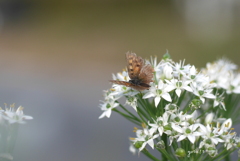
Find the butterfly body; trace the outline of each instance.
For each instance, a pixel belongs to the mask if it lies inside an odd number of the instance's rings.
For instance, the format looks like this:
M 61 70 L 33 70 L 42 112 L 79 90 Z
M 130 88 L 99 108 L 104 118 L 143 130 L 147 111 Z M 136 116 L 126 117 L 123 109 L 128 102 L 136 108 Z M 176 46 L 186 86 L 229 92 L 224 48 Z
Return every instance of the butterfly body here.
M 111 80 L 110 82 L 121 85 L 126 85 L 124 86 L 130 87 L 139 91 L 149 89 L 150 86 L 149 83 L 152 82 L 153 75 L 153 71 L 154 71 L 151 65 L 149 64 L 145 65 L 144 60 L 140 57 L 138 56 L 134 53 L 128 53 L 130 52 L 126 53 L 127 65 L 128 74 L 130 78 L 131 79 L 127 82 L 125 81 Z

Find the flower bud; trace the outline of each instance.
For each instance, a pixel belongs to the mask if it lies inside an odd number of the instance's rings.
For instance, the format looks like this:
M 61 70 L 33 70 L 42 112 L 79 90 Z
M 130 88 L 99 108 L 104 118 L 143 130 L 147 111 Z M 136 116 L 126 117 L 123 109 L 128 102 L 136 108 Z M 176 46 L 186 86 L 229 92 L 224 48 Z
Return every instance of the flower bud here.
M 139 149 L 142 145 L 143 143 L 143 141 L 138 141 L 134 144 L 135 148 Z
M 209 147 L 207 150 L 208 154 L 212 157 L 215 157 L 217 155 L 217 151 L 216 148 L 212 147 Z
M 163 140 L 162 140 L 157 143 L 157 147 L 161 149 L 165 149 L 165 144 Z
M 168 49 L 167 52 L 163 55 L 163 59 L 166 60 L 171 59 L 171 57 L 169 53 L 168 54 Z
M 213 113 L 209 113 L 206 117 L 205 120 L 205 124 L 211 124 L 213 119 L 214 115 Z
M 203 104 L 201 100 L 199 99 L 193 99 L 191 103 L 193 107 L 197 107 L 198 108 Z
M 175 153 L 177 157 L 185 157 L 186 155 L 186 151 L 184 149 L 180 148 L 179 148 L 177 149 L 176 149 Z
M 172 80 L 173 75 L 172 74 L 173 70 L 171 66 L 167 65 L 166 65 L 163 70 L 163 72 L 165 76 L 165 78 L 170 80 L 171 78 Z

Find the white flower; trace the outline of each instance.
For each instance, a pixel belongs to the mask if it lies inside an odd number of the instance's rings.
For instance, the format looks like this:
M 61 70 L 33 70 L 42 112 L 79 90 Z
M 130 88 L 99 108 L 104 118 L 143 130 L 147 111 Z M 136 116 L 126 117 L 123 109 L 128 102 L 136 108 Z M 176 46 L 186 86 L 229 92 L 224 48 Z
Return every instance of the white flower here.
M 220 129 L 224 131 L 222 132 L 226 132 L 231 129 L 232 125 L 232 119 L 230 118 L 226 120 L 222 123 L 222 124 Z
M 120 103 L 116 103 L 114 99 L 110 99 L 105 102 L 102 103 L 104 104 L 100 104 L 100 107 L 102 111 L 105 111 L 102 113 L 103 114 L 99 116 L 99 120 L 100 119 L 104 117 L 108 117 L 109 118 L 111 114 L 113 108 L 117 107 L 119 104 Z
M 150 59 L 150 63 L 149 61 L 146 61 L 146 64 L 151 64 L 152 65 L 155 72 L 157 72 L 161 71 L 161 62 L 157 64 L 157 58 L 155 55 L 154 59 L 151 55 Z
M 168 80 L 164 80 L 168 83 L 169 87 L 169 88 L 174 89 L 175 89 L 175 91 L 178 97 L 180 97 L 181 93 L 181 90 L 186 90 L 190 92 L 191 92 L 193 91 L 191 87 L 190 87 L 187 85 L 191 82 L 189 81 L 179 81 L 176 79 L 171 79 L 170 81 Z
M 177 142 L 181 141 L 186 138 L 188 138 L 191 143 L 194 144 L 195 141 L 197 136 L 203 135 L 201 134 L 203 133 L 196 131 L 199 126 L 199 124 L 195 124 L 191 125 L 188 127 L 180 127 L 179 125 L 175 125 L 173 122 L 172 127 L 175 131 L 176 131 L 180 133 Z
M 189 72 L 190 78 L 192 76 L 196 76 L 198 72 L 197 71 L 194 65 L 192 65 L 189 70 Z
M 209 146 L 205 144 L 208 144 L 212 146 L 214 145 L 214 146 L 218 144 L 218 142 L 224 142 L 223 140 L 218 137 L 224 132 L 221 129 L 217 128 L 211 128 L 209 124 L 208 124 L 205 126 L 204 126 L 200 124 L 200 130 L 202 134 L 201 136 L 204 140 L 200 143 L 199 148 L 202 148 L 204 146 Z M 208 141 L 209 140 L 211 141 Z
M 131 96 L 127 98 L 126 103 L 127 104 L 133 107 L 136 112 L 137 110 L 137 98 L 135 97 L 131 97 Z
M 142 151 L 145 147 L 148 144 L 153 150 L 154 148 L 154 139 L 158 137 L 160 135 L 158 134 L 152 135 L 148 129 L 142 129 L 144 130 L 139 130 L 136 132 L 137 136 L 138 137 L 134 139 L 134 143 L 138 142 L 138 141 L 142 142 L 142 146 L 139 149 L 139 151 Z
M 14 107 L 14 106 L 13 104 L 10 108 L 6 108 L 5 112 L 4 113 L 4 119 L 8 120 L 10 124 L 16 123 L 23 124 L 26 122 L 23 120 L 30 120 L 34 118 L 31 116 L 24 115 L 23 111 L 23 107 L 21 106 L 19 106 L 15 112 Z
M 240 93 L 240 87 L 239 73 L 236 73 L 237 65 L 224 58 L 223 58 L 211 63 L 207 63 L 206 68 L 202 70 L 205 74 L 209 75 L 211 83 L 212 82 L 216 82 L 218 88 L 221 88 L 226 89 L 226 93 L 230 94 L 231 93 Z
M 237 147 L 238 142 L 235 138 L 236 133 L 231 133 L 233 134 L 229 133 L 228 134 L 224 136 L 224 145 L 228 151 L 230 149 L 233 147 Z
M 153 122 L 155 123 L 150 123 L 147 125 L 151 126 L 150 130 L 149 130 L 151 135 L 152 134 L 154 134 L 157 130 L 161 137 L 164 131 L 164 126 L 168 124 L 168 120 L 169 116 L 168 113 L 165 112 L 163 115 L 163 116 L 158 117 L 156 121 Z
M 193 93 L 200 98 L 200 99 L 203 103 L 205 102 L 205 98 L 214 99 L 217 97 L 211 93 L 212 91 L 212 89 L 207 87 L 207 88 L 204 87 L 200 85 L 197 85 L 195 86 L 192 84 Z
M 157 87 L 153 86 L 151 86 L 149 90 L 143 97 L 143 99 L 149 98 L 151 97 L 155 97 L 154 102 L 155 100 L 155 107 L 157 107 L 161 99 L 161 97 L 168 101 L 169 102 L 173 101 L 172 100 L 170 94 L 167 92 L 169 92 L 173 89 L 169 88 L 169 86 L 165 84 L 164 84 L 162 80 L 159 80 Z
M 186 79 L 188 80 L 192 83 L 202 83 L 207 81 L 208 80 L 205 75 L 204 75 L 200 73 L 199 74 L 195 67 L 196 66 L 192 65 L 189 70 L 189 72 L 187 76 L 186 74 Z
M 173 63 L 171 59 L 167 59 L 163 60 L 163 58 L 158 64 L 157 61 L 157 57 L 154 58 L 154 60 L 151 56 L 150 61 L 149 63 L 147 60 L 147 63 L 151 64 L 153 66 L 155 73 L 156 80 L 163 79 L 161 80 L 167 79 L 171 79 L 169 78 L 173 76 L 172 74 L 172 70 L 171 68 L 173 67 L 172 63 Z
M 233 93 L 239 94 L 240 92 L 240 74 L 235 75 L 231 74 L 233 75 L 230 75 L 228 82 L 226 82 L 227 85 L 226 90 L 228 91 L 226 91 L 228 94 Z
M 224 91 L 221 95 L 217 94 L 215 99 L 214 100 L 214 107 L 219 106 L 221 107 L 226 111 L 224 100 L 224 96 L 223 98 L 224 93 Z
M 170 115 L 170 120 L 175 124 L 180 125 L 185 127 L 189 126 L 189 124 L 188 120 L 194 116 L 192 115 L 184 114 L 183 111 L 178 112 L 180 113 L 172 113 L 171 117 Z
M 186 76 L 187 74 L 188 72 L 189 74 L 189 70 L 191 66 L 189 65 L 185 65 L 184 67 L 184 64 L 185 60 L 181 61 L 179 63 L 175 63 L 174 69 L 173 74 L 174 72 L 174 76 L 178 77 L 182 75 L 182 76 Z

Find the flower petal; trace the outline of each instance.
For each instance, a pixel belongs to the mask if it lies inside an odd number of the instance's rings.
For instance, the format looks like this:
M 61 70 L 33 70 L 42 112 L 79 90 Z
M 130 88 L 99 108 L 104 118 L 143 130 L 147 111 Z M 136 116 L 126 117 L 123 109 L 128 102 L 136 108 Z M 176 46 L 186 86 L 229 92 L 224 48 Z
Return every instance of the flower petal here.
M 171 97 L 169 93 L 164 93 L 162 96 L 164 99 L 170 102 L 172 102 L 172 101 Z
M 161 99 L 160 96 L 156 96 L 158 97 L 155 97 L 154 102 L 155 100 L 155 107 L 157 107 Z

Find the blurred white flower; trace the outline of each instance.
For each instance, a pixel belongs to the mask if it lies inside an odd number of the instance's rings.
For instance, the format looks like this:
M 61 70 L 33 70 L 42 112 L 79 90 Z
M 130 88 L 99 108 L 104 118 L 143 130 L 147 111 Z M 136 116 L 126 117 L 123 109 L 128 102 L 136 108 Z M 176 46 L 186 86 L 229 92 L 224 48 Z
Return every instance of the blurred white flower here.
M 219 106 L 219 107 L 224 109 L 226 111 L 224 100 L 224 96 L 223 98 L 224 93 L 220 94 L 222 95 L 216 94 L 216 98 L 214 100 L 214 107 Z
M 204 88 L 204 87 L 200 85 L 195 85 L 197 86 L 192 85 L 191 88 L 192 86 L 193 92 L 194 94 L 199 97 L 202 102 L 205 103 L 205 98 L 214 99 L 217 97 L 215 95 L 211 93 L 212 91 L 212 89 L 210 88 Z
M 209 76 L 211 82 L 215 82 L 216 83 L 218 88 L 222 88 L 227 90 L 226 91 L 228 94 L 233 93 L 240 93 L 240 75 L 238 71 L 237 73 L 237 65 L 231 62 L 225 58 L 223 58 L 211 63 L 207 63 L 206 68 L 202 70 L 203 73 Z
M 174 68 L 173 66 L 174 70 L 173 72 L 175 77 L 177 77 L 186 76 L 189 72 L 191 66 L 189 65 L 184 65 L 185 61 L 186 60 L 181 61 L 179 63 L 175 63 Z
M 221 128 L 222 131 L 223 129 L 223 132 L 229 131 L 230 128 L 231 130 L 232 124 L 232 119 L 230 118 L 226 120 L 222 123 Z
M 4 119 L 9 120 L 7 121 L 11 124 L 15 123 L 24 124 L 25 122 L 25 120 L 30 120 L 34 118 L 32 116 L 24 115 L 23 111 L 23 107 L 21 106 L 18 107 L 16 111 L 15 112 L 14 105 L 11 105 L 10 108 L 6 108 L 5 112 L 3 112 L 3 115 Z
M 135 155 L 137 150 L 136 149 L 133 144 L 132 142 L 129 147 L 129 151 L 134 155 Z

